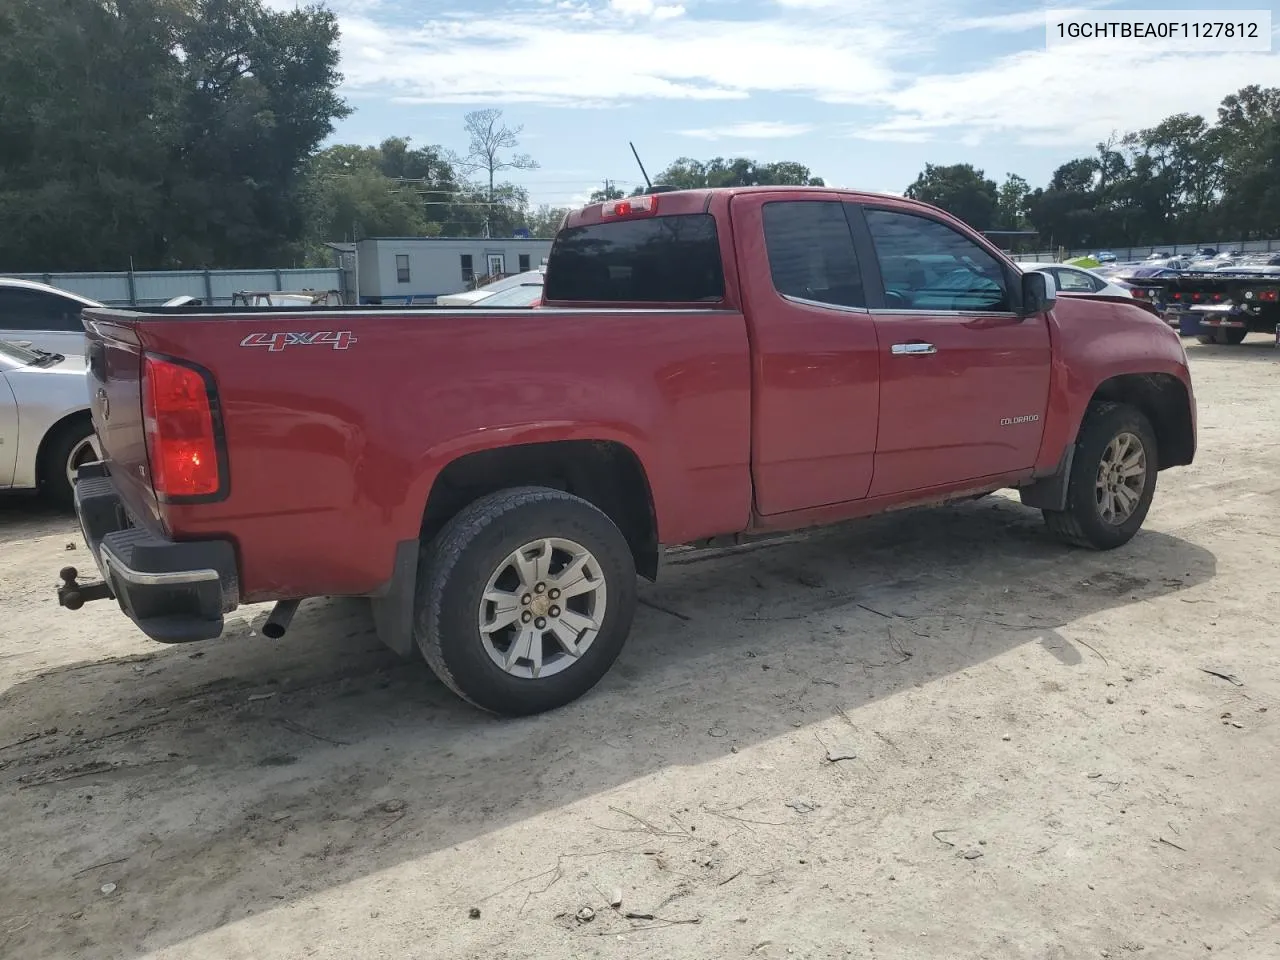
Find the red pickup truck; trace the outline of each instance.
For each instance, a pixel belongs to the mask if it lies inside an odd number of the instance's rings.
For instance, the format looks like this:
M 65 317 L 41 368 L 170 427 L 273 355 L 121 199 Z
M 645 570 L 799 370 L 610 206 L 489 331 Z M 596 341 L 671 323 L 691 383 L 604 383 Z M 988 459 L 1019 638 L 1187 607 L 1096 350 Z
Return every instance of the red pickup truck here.
M 1025 504 L 1043 510 L 1049 531 L 1071 544 L 1107 550 L 1128 542 L 1146 518 L 1159 471 L 1193 461 L 1197 418 L 1185 352 L 1176 334 L 1139 302 L 1098 297 L 1058 297 L 1045 273 L 1023 274 L 983 237 L 935 208 L 897 198 L 816 187 L 667 191 L 589 206 L 566 217 L 548 260 L 542 308 L 175 308 L 85 311 L 92 414 L 105 460 L 82 468 L 75 493 L 82 528 L 103 580 L 84 584 L 67 568 L 58 594 L 65 607 L 111 596 L 149 637 L 166 642 L 215 638 L 238 603 L 278 601 L 262 633 L 282 635 L 300 599 L 325 595 L 370 596 L 378 636 L 404 656 L 419 651 L 445 684 L 481 708 L 512 715 L 544 711 L 580 697 L 606 673 L 628 636 L 636 602 L 636 574 L 656 578 L 665 545 L 713 544 L 1017 487 Z

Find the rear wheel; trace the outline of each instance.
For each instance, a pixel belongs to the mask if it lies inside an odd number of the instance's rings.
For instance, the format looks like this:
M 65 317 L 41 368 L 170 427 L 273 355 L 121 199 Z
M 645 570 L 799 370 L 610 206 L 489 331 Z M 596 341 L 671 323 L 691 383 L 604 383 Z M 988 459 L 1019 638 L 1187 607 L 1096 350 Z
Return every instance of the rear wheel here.
M 415 638 L 428 664 L 444 683 L 467 701 L 492 712 L 514 716 L 533 714 L 562 706 L 585 694 L 603 677 L 618 655 L 629 633 L 636 602 L 636 578 L 633 557 L 624 536 L 607 516 L 587 501 L 550 488 L 526 487 L 499 492 L 472 503 L 452 519 L 424 551 L 417 597 Z
M 40 466 L 41 492 L 52 501 L 62 507 L 70 507 L 74 501 L 74 487 L 78 468 L 84 464 L 101 459 L 100 449 L 91 421 L 87 418 L 71 420 L 60 427 L 46 441 Z
M 1146 416 L 1134 407 L 1112 402 L 1092 404 L 1080 429 L 1072 465 L 1065 511 L 1044 510 L 1044 518 L 1049 531 L 1066 543 L 1096 549 L 1112 549 L 1127 543 L 1142 526 L 1154 495 L 1158 465 L 1158 452 L 1154 432 Z

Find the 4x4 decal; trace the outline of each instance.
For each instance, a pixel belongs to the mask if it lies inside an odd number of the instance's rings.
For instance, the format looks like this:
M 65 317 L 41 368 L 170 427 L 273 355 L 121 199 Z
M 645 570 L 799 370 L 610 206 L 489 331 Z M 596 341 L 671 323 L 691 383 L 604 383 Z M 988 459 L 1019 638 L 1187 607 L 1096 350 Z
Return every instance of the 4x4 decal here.
M 240 347 L 265 347 L 271 352 L 280 352 L 288 345 L 313 345 L 320 344 L 331 345 L 333 350 L 345 350 L 358 342 L 353 332 L 349 331 L 325 332 L 287 332 L 250 334 L 241 341 Z

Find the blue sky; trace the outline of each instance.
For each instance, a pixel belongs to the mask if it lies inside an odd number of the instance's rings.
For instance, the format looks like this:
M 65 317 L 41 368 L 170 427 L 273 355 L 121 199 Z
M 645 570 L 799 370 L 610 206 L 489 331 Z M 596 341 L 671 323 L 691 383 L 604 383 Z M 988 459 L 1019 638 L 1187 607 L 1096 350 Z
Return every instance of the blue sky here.
M 521 148 L 540 162 L 540 169 L 511 176 L 529 189 L 534 204 L 577 205 L 607 176 L 625 187 L 641 180 L 626 142 L 634 141 L 652 175 L 676 157 L 736 156 L 802 162 L 833 185 L 892 192 L 904 190 L 926 163 L 972 162 L 997 181 L 1014 171 L 1040 186 L 1059 163 L 1087 152 L 1108 135 L 1152 125 L 1173 112 L 1213 114 L 1221 97 L 1249 83 L 1280 87 L 1280 53 L 1196 52 L 1124 48 L 1111 44 L 1046 49 L 1044 5 L 1012 0 L 478 0 L 456 8 L 450 0 L 327 0 L 342 22 L 344 93 L 356 112 L 337 127 L 334 142 L 372 143 L 393 134 L 464 151 L 463 115 L 469 110 L 497 105 L 511 126 L 523 126 Z M 1229 3 L 1079 0 L 1070 9 L 1205 10 Z M 1270 11 L 1280 27 L 1276 2 L 1231 4 Z M 267 0 L 274 7 L 293 7 L 293 0 Z

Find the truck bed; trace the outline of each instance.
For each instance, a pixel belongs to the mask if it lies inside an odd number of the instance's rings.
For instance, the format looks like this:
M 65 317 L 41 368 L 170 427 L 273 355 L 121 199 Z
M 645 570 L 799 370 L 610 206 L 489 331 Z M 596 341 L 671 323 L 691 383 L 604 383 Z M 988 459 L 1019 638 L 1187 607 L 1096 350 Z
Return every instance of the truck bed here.
M 109 470 L 130 513 L 146 526 L 175 540 L 218 538 L 236 531 L 243 602 L 255 602 L 307 594 L 376 594 L 391 579 L 398 546 L 419 537 L 427 493 L 443 465 L 484 442 L 535 443 L 573 422 L 582 436 L 624 443 L 651 463 L 651 493 L 667 542 L 682 542 L 744 526 L 750 514 L 750 362 L 744 317 L 736 310 L 447 309 L 390 307 L 277 309 L 178 307 L 143 311 L 87 310 L 92 411 Z M 177 358 L 196 358 L 216 390 L 228 464 L 227 490 L 200 503 L 161 502 L 151 490 L 142 408 L 140 368 L 142 352 Z

